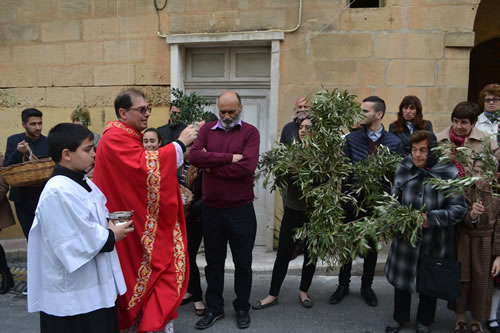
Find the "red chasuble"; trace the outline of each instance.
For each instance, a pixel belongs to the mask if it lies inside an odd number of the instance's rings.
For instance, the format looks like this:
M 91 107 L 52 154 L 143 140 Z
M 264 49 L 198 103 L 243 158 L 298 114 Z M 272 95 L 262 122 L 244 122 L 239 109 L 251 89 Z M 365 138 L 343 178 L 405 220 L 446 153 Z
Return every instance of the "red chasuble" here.
M 107 123 L 97 151 L 93 181 L 107 197 L 107 206 L 110 212 L 134 209 L 133 222 L 135 230 L 124 239 L 116 243 L 118 253 L 127 288 L 126 294 L 119 297 L 117 302 L 120 329 L 125 329 L 134 325 L 142 312 L 142 317 L 138 332 L 157 331 L 163 329 L 167 323 L 177 317 L 177 309 L 186 291 L 189 274 L 188 269 L 187 238 L 183 208 L 176 173 L 176 153 L 175 146 L 171 144 L 161 148 L 156 152 L 143 150 L 142 134 L 119 121 L 113 121 Z

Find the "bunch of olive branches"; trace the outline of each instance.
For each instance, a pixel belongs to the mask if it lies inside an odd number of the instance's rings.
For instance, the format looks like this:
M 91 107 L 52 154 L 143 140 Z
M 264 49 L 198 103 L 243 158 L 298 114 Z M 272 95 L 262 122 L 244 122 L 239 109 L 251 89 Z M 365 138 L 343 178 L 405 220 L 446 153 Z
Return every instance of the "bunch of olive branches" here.
M 491 195 L 500 197 L 500 184 L 498 183 L 497 174 L 498 162 L 493 153 L 491 146 L 491 139 L 488 137 L 483 140 L 480 150 L 475 151 L 468 147 L 458 147 L 451 143 L 443 143 L 431 150 L 436 156 L 440 156 L 438 162 L 444 164 L 452 162 L 460 163 L 466 171 L 466 176 L 455 179 L 450 179 L 446 180 L 437 178 L 430 178 L 425 182 L 449 196 L 461 195 L 465 194 L 466 188 L 470 187 L 478 181 L 482 181 L 489 184 Z M 476 161 L 481 163 L 480 166 L 481 171 L 479 175 L 471 175 Z
M 365 118 L 354 96 L 345 91 L 335 89 L 331 91 L 323 90 L 315 95 L 311 108 L 312 128 L 312 135 L 304 138 L 301 142 L 297 141 L 288 146 L 281 144 L 261 155 L 258 176 L 265 176 L 264 184 L 282 188 L 291 183 L 300 188 L 307 203 L 309 222 L 296 231 L 295 238 L 305 239 L 312 261 L 323 260 L 331 267 L 336 267 L 367 251 L 371 240 L 391 239 L 397 234 L 402 234 L 415 241 L 419 230 L 420 213 L 402 206 L 392 197 L 386 193 L 401 157 L 393 155 L 384 147 L 379 147 L 377 153 L 354 165 L 346 159 L 343 149 L 345 143 L 343 131 Z M 360 211 L 366 215 L 350 223 L 345 223 L 346 209 L 352 209 L 356 217 Z M 385 207 L 386 213 L 382 214 L 374 207 Z

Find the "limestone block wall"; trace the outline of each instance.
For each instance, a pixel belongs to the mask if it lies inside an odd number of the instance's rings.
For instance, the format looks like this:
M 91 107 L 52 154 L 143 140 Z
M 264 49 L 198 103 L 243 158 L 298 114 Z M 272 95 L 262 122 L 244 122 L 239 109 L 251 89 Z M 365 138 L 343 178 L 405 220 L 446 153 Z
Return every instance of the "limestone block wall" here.
M 0 15 L 0 151 L 4 151 L 7 136 L 21 131 L 20 111 L 27 107 L 36 107 L 44 112 L 44 134 L 56 123 L 69 120 L 70 113 L 80 103 L 89 107 L 93 118 L 92 129 L 100 133 L 106 120 L 114 119 L 112 102 L 118 92 L 126 86 L 138 86 L 145 89 L 155 107 L 151 119 L 151 126 L 158 126 L 166 122 L 170 80 L 170 51 L 164 39 L 157 36 L 158 22 L 152 0 L 2 0 Z M 437 130 L 448 126 L 450 113 L 455 104 L 467 98 L 470 47 L 474 47 L 474 25 L 478 8 L 482 2 L 496 3 L 490 0 L 386 0 L 383 8 L 347 9 L 348 0 L 303 0 L 302 17 L 299 30 L 286 34 L 280 48 L 280 69 L 278 131 L 291 119 L 294 101 L 300 96 L 314 93 L 322 87 L 347 89 L 362 98 L 375 93 L 386 100 L 388 108 L 385 125 L 394 120 L 400 100 L 407 94 L 415 94 L 422 100 L 426 119 L 432 120 Z M 160 28 L 163 33 L 218 33 L 295 28 L 298 22 L 299 0 L 168 0 L 167 7 L 160 13 L 161 23 Z
M 480 0 L 387 0 L 383 8 L 346 9 L 347 0 L 304 0 L 301 26 L 299 30 L 285 35 L 285 39 L 281 44 L 279 118 L 279 129 L 292 118 L 292 108 L 297 96 L 314 92 L 321 88 L 345 88 L 362 98 L 372 94 L 378 95 L 386 100 L 388 108 L 385 124 L 393 121 L 401 99 L 407 94 L 415 94 L 422 100 L 426 118 L 432 120 L 438 130 L 450 124 L 449 115 L 456 104 L 467 98 L 469 59 L 470 48 L 474 45 L 473 25 Z M 222 0 L 214 1 L 192 0 L 171 0 L 170 5 L 170 29 L 172 33 L 219 32 L 294 28 L 298 20 L 298 0 Z
M 168 113 L 166 107 L 169 101 L 170 61 L 169 50 L 164 39 L 157 36 L 158 24 L 153 2 L 148 0 L 2 0 L 0 15 L 0 121 L 0 151 L 5 152 L 6 138 L 12 134 L 22 131 L 20 113 L 25 107 L 37 107 L 44 113 L 44 135 L 56 123 L 70 120 L 70 114 L 78 104 L 85 104 L 91 110 L 92 122 L 91 129 L 101 133 L 106 120 L 114 119 L 113 100 L 120 90 L 128 86 L 137 86 L 144 89 L 155 106 L 151 119 L 151 125 L 158 126 L 166 122 Z M 162 30 L 168 28 L 169 16 L 165 10 L 161 15 Z

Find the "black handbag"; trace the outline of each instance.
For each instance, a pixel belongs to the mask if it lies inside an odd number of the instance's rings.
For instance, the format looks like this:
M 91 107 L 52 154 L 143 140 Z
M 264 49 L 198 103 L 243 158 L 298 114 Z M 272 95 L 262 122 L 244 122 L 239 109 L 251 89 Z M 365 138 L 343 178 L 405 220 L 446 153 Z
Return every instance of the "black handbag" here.
M 456 254 L 454 232 L 454 226 L 449 222 L 448 231 L 448 248 L 449 258 L 438 258 L 428 255 L 420 255 L 417 274 L 417 292 L 429 296 L 453 302 L 458 302 L 460 296 L 461 270 L 460 263 L 456 259 Z

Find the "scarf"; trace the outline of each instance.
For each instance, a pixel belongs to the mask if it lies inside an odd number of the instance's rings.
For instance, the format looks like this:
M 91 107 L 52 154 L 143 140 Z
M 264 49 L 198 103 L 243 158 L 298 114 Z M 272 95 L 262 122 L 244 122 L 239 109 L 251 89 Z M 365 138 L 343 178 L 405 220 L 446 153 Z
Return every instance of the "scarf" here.
M 485 111 L 483 112 L 486 118 L 493 124 L 498 120 L 498 116 L 496 112 L 491 112 Z
M 414 124 L 410 121 L 406 121 L 406 125 L 408 129 L 410 134 L 413 134 L 414 130 Z
M 456 135 L 453 129 L 453 127 L 450 127 L 449 135 L 450 141 L 458 147 L 463 147 L 465 143 L 465 137 L 460 137 Z M 460 177 L 464 177 L 465 175 L 465 171 L 463 165 L 456 161 L 452 161 L 452 162 L 458 170 L 459 176 Z M 453 155 L 455 155 L 457 150 L 456 149 L 452 149 L 451 151 Z

